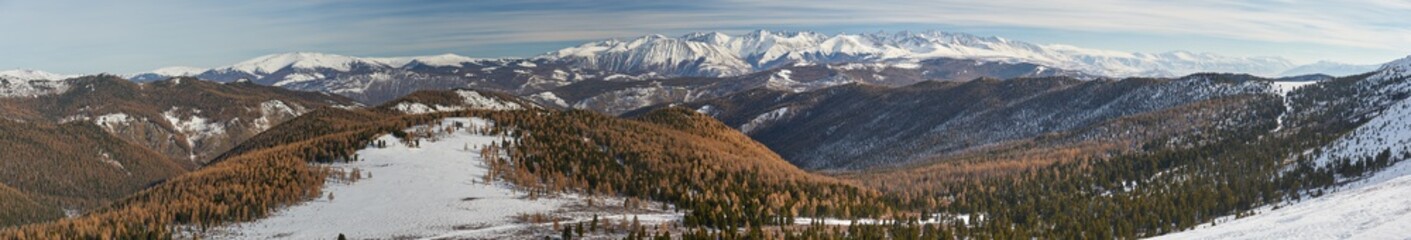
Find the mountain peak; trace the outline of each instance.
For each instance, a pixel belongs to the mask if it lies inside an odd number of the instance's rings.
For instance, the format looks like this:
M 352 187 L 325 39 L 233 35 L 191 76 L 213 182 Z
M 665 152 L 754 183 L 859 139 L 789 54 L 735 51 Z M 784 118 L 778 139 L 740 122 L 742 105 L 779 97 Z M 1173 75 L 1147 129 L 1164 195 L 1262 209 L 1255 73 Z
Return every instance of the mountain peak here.
M 250 73 L 263 74 L 271 73 L 277 71 L 282 68 L 289 67 L 308 69 L 319 68 L 328 68 L 343 71 L 349 70 L 353 63 L 366 62 L 358 58 L 340 55 L 332 54 L 309 52 L 293 52 L 287 53 L 273 54 L 262 56 L 239 63 L 227 68 Z

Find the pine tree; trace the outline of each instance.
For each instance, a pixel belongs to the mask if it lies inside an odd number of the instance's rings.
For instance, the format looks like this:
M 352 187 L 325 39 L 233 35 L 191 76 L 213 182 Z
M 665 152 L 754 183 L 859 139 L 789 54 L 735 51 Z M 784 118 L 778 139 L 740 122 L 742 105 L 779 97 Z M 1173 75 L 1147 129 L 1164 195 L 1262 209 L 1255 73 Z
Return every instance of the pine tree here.
M 595 233 L 598 231 L 599 219 L 598 215 L 594 214 L 590 223 L 590 232 L 594 232 Z

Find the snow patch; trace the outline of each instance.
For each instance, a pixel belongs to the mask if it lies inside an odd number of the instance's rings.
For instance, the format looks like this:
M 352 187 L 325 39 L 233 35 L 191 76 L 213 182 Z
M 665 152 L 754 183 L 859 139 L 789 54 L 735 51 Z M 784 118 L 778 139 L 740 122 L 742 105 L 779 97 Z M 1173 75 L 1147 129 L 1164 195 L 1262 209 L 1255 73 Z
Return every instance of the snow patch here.
M 181 108 L 174 107 L 163 113 L 164 118 L 175 127 L 178 132 L 185 136 L 186 143 L 189 151 L 189 160 L 196 160 L 197 156 L 195 154 L 196 144 L 201 141 L 208 138 L 221 135 L 225 133 L 225 125 L 217 122 L 212 122 L 208 119 L 199 116 L 201 110 L 193 110 L 189 116 L 180 116 Z
M 283 80 L 273 84 L 273 86 L 283 87 L 290 84 L 320 80 L 325 78 L 324 74 L 316 73 L 297 73 L 291 74 L 285 76 Z
M 774 121 L 782 118 L 788 113 L 789 109 L 787 106 L 782 108 L 776 109 L 759 115 L 754 118 L 740 127 L 741 131 L 745 133 L 751 133 L 761 127 L 770 123 Z
M 465 105 L 471 109 L 490 110 L 517 110 L 525 108 L 517 103 L 483 95 L 476 91 L 464 90 L 457 90 L 456 93 L 462 97 Z
M 263 131 L 275 126 L 272 116 L 296 116 L 301 115 L 305 110 L 299 106 L 297 110 L 280 100 L 270 100 L 262 103 L 261 102 L 259 111 L 261 116 L 252 121 L 256 131 Z
M 93 120 L 96 125 L 103 127 L 109 130 L 110 132 L 117 127 L 121 126 L 133 121 L 134 119 L 128 115 L 124 113 L 112 113 L 110 114 L 102 115 L 95 118 Z
M 547 91 L 531 95 L 526 98 L 532 99 L 538 102 L 552 104 L 559 107 L 568 107 L 569 105 L 565 100 L 559 97 L 551 91 Z

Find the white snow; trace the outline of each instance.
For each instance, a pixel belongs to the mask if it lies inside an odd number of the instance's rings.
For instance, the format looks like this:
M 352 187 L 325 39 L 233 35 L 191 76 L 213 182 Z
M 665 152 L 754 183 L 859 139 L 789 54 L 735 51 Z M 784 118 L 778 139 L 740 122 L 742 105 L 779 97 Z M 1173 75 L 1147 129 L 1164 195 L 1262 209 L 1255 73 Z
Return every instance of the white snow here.
M 465 63 L 483 60 L 449 53 L 444 54 L 431 56 L 406 57 L 398 58 L 386 58 L 381 61 L 390 65 L 397 66 L 408 67 L 413 61 L 424 65 L 438 67 L 460 67 Z
M 64 75 L 35 70 L 20 69 L 18 70 L 12 70 L 0 71 L 0 98 L 29 97 L 35 97 L 45 95 L 59 94 L 67 91 L 70 87 L 67 81 L 61 81 L 78 75 Z
M 1283 98 L 1282 102 L 1286 111 L 1276 118 L 1277 126 L 1273 131 L 1278 131 L 1284 129 L 1284 122 L 1288 114 L 1294 110 L 1289 103 L 1288 94 L 1293 91 L 1299 88 L 1318 83 L 1314 81 L 1273 81 L 1271 91 Z
M 1411 226 L 1411 196 L 1411 174 L 1411 164 L 1400 163 L 1368 178 L 1345 187 L 1341 190 L 1327 195 L 1256 214 L 1252 216 L 1219 223 L 1213 226 L 1207 225 L 1192 230 L 1160 236 L 1154 239 L 1405 239 Z
M 771 122 L 779 119 L 784 117 L 784 115 L 788 113 L 789 109 L 788 107 L 783 107 L 759 115 L 754 118 L 740 127 L 740 130 L 745 133 L 751 133 L 761 127 Z
M 1276 209 L 1266 207 L 1262 212 L 1240 219 L 1217 221 L 1214 226 L 1206 225 L 1193 230 L 1166 235 L 1158 238 L 1177 239 L 1404 239 L 1411 226 L 1411 199 L 1405 196 L 1411 196 L 1411 164 L 1403 162 L 1365 178 L 1339 186 L 1328 195 L 1282 206 Z M 1403 156 L 1411 144 L 1411 98 L 1394 103 L 1362 125 L 1325 146 L 1315 160 L 1318 166 L 1325 166 L 1338 159 L 1360 159 L 1373 156 L 1388 149 L 1393 157 Z M 1383 71 L 1368 81 L 1378 81 L 1405 76 L 1405 72 L 1411 69 L 1411 60 L 1400 65 L 1393 63 L 1383 67 Z
M 1272 89 L 1275 93 L 1281 96 L 1285 96 L 1292 91 L 1305 86 L 1315 84 L 1319 82 L 1313 81 L 1274 81 L 1273 83 L 1274 89 Z
M 180 113 L 182 109 L 175 107 L 163 112 L 163 117 L 180 133 L 185 136 L 185 138 L 189 152 L 189 158 L 196 161 L 195 149 L 198 142 L 207 138 L 224 134 L 225 130 L 225 125 L 218 122 L 212 122 L 205 118 L 199 116 L 201 110 L 192 110 L 191 114 L 186 117 L 182 117 Z
M 1380 68 L 1378 69 L 1379 73 L 1368 78 L 1387 79 L 1393 79 L 1411 76 L 1411 56 L 1396 60 L 1385 64 Z
M 392 109 L 408 114 L 419 114 L 441 112 L 447 112 L 464 110 L 464 108 L 455 106 L 433 105 L 429 105 L 421 103 L 409 102 L 404 102 L 393 106 Z
M 483 95 L 476 91 L 464 90 L 456 90 L 455 92 L 462 97 L 466 107 L 473 109 L 492 110 L 514 110 L 523 109 L 524 107 L 517 103 Z
M 284 79 L 273 84 L 273 86 L 277 86 L 282 87 L 291 84 L 305 82 L 320 80 L 325 78 L 324 74 L 318 73 L 294 73 L 294 74 L 285 75 Z
M 36 70 L 28 69 L 16 69 L 14 70 L 10 70 L 0 71 L 0 79 L 6 79 L 22 81 L 43 80 L 56 81 L 74 77 L 78 75 L 69 75 L 59 74 Z
M 569 105 L 565 100 L 559 97 L 551 91 L 545 91 L 537 94 L 529 95 L 527 98 L 535 100 L 541 103 L 545 103 L 552 104 L 558 107 L 568 107 Z
M 274 123 L 271 117 L 276 116 L 297 116 L 303 114 L 306 110 L 301 106 L 296 105 L 293 107 L 280 100 L 270 100 L 261 103 L 259 111 L 260 113 L 260 117 L 253 120 L 253 123 L 255 130 L 260 131 L 266 130 L 274 126 Z
M 483 135 L 467 131 L 493 124 L 487 120 L 476 118 L 447 118 L 434 125 L 419 126 L 407 130 L 430 129 L 438 132 L 437 137 L 421 141 L 420 147 L 409 147 L 396 138 L 387 135 L 377 139 L 388 143 L 386 148 L 369 147 L 357 152 L 360 161 L 326 165 L 347 172 L 357 169 L 367 178 L 350 182 L 331 181 L 324 189 L 324 197 L 278 211 L 272 217 L 219 230 L 218 238 L 241 239 L 329 239 L 341 233 L 355 239 L 372 238 L 384 239 L 399 238 L 500 238 L 533 224 L 514 221 L 514 217 L 524 214 L 547 213 L 563 213 L 565 207 L 581 204 L 584 199 L 575 195 L 530 199 L 504 182 L 485 183 L 484 176 L 489 171 L 480 156 L 480 149 L 490 144 L 513 139 L 502 136 Z M 659 217 L 661 222 L 679 220 L 679 215 L 668 213 L 640 214 L 643 223 Z M 583 214 L 571 214 L 569 222 L 584 221 Z M 468 128 L 446 130 L 458 123 Z M 603 215 L 628 217 L 633 215 L 603 213 Z
M 290 67 L 298 69 L 308 69 L 325 68 L 340 71 L 348 71 L 354 63 L 383 64 L 379 62 L 361 59 L 354 57 L 340 55 L 320 53 L 302 52 L 296 52 L 294 53 L 289 53 L 266 55 L 235 64 L 226 68 L 257 75 L 262 75 L 272 73 L 286 67 Z
M 68 91 L 70 87 L 67 81 L 33 80 L 27 80 L 11 79 L 0 76 L 0 98 L 29 97 L 36 97 L 46 95 L 60 94 Z
M 124 165 L 120 162 L 119 162 L 112 158 L 111 154 L 105 151 L 99 150 L 99 161 L 103 163 L 107 164 L 125 172 L 128 176 L 132 174 L 126 170 Z
M 93 120 L 96 125 L 109 129 L 110 131 L 115 128 L 126 124 L 134 120 L 128 115 L 124 113 L 112 113 L 110 114 L 102 115 L 97 117 Z
M 915 60 L 942 57 L 989 61 L 1024 62 L 1115 77 L 1134 76 L 1155 76 L 1166 77 L 1201 72 L 1237 72 L 1274 76 L 1294 66 L 1289 60 L 1275 57 L 1236 57 L 1178 51 L 1152 54 L 1090 49 L 1066 45 L 1040 45 L 994 37 L 982 37 L 961 33 L 931 32 L 909 33 L 843 34 L 831 35 L 809 32 L 771 32 L 762 30 L 736 36 L 719 33 L 694 33 L 675 38 L 658 35 L 645 36 L 628 41 L 614 40 L 587 43 L 543 55 L 539 58 L 567 60 L 584 66 L 625 72 L 663 70 L 668 73 L 715 76 L 732 76 L 799 63 L 822 64 L 857 62 L 872 63 L 899 60 Z M 700 60 L 683 68 L 682 62 Z
M 694 111 L 698 112 L 697 113 L 705 114 L 706 115 L 715 116 L 716 113 L 716 109 L 711 105 L 704 105 Z
M 483 95 L 478 92 L 469 90 L 457 90 L 454 92 L 463 98 L 462 105 L 448 106 L 438 104 L 428 105 L 423 103 L 405 102 L 394 105 L 392 109 L 409 114 L 418 114 L 438 112 L 447 112 L 467 110 L 517 110 L 526 108 L 517 103 Z
M 1390 106 L 1380 114 L 1351 132 L 1341 137 L 1325 147 L 1322 155 L 1318 156 L 1317 161 L 1320 166 L 1328 164 L 1335 160 L 1342 158 L 1358 159 L 1373 156 L 1384 150 L 1390 150 L 1392 156 L 1400 156 L 1407 151 L 1407 146 L 1411 146 L 1411 99 L 1407 99 Z

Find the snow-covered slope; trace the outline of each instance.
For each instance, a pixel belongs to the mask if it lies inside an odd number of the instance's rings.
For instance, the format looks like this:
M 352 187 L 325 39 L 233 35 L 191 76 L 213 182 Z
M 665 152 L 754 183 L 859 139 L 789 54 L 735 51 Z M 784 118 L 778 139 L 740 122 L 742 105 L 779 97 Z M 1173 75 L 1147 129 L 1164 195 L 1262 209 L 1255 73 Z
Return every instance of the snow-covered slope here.
M 1411 99 L 1404 99 L 1391 102 L 1387 107 L 1374 117 L 1350 133 L 1343 136 L 1328 146 L 1318 158 L 1320 165 L 1339 159 L 1356 159 L 1373 156 L 1384 150 L 1390 150 L 1393 156 L 1399 156 L 1408 150 L 1406 146 L 1411 146 Z M 1372 98 L 1363 101 L 1370 103 L 1392 101 L 1388 96 L 1396 96 L 1411 92 L 1411 82 L 1406 81 L 1411 75 L 1411 57 L 1402 59 L 1385 64 L 1372 76 L 1366 79 L 1362 84 L 1375 84 L 1376 88 L 1366 90 L 1378 93 Z
M 1252 216 L 1200 227 L 1192 230 L 1160 236 L 1154 239 L 1404 239 L 1411 226 L 1411 196 L 1411 174 L 1411 163 L 1401 163 L 1363 180 L 1350 184 L 1331 194 L 1278 208 L 1260 212 Z
M 541 58 L 566 60 L 585 67 L 634 72 L 656 71 L 665 74 L 696 76 L 728 76 L 799 63 L 821 63 L 911 61 L 940 57 L 1032 63 L 1114 77 L 1135 76 L 1177 76 L 1200 72 L 1232 72 L 1274 76 L 1293 66 L 1287 59 L 1272 57 L 1235 57 L 1179 51 L 1153 54 L 1088 49 L 1064 45 L 1040 45 L 994 37 L 981 37 L 962 33 L 930 32 L 884 34 L 847 34 L 829 35 L 811 32 L 772 32 L 760 30 L 739 36 L 732 36 L 721 33 L 694 33 L 675 38 L 658 35 L 647 36 L 627 41 L 611 40 L 590 43 L 544 54 Z
M 0 98 L 29 97 L 62 93 L 69 89 L 69 84 L 63 80 L 74 76 L 65 75 L 33 70 L 25 70 L 12 70 L 0 71 Z
M 411 101 L 401 102 L 391 106 L 391 109 L 409 114 L 418 114 L 440 112 L 446 112 L 468 110 L 518 110 L 526 107 L 516 102 L 493 96 L 488 96 L 479 92 L 471 90 L 458 89 L 452 92 L 462 100 L 454 104 L 449 104 L 427 103 Z
M 44 80 L 56 81 L 74 77 L 74 75 L 67 75 L 59 74 L 36 70 L 26 69 L 18 69 L 14 70 L 10 70 L 0 71 L 0 79 L 5 79 L 19 81 Z
M 325 187 L 323 197 L 278 211 L 270 218 L 217 230 L 216 238 L 246 239 L 330 239 L 342 234 L 355 239 L 444 238 L 481 238 L 494 239 L 518 235 L 505 235 L 541 224 L 522 222 L 515 219 L 522 214 L 552 214 L 566 223 L 583 221 L 595 214 L 611 219 L 626 219 L 635 216 L 647 223 L 679 220 L 679 214 L 664 212 L 644 213 L 636 215 L 590 210 L 586 198 L 572 195 L 533 199 L 506 183 L 497 181 L 486 182 L 484 177 L 489 171 L 480 155 L 483 147 L 511 139 L 506 137 L 480 134 L 475 131 L 493 123 L 479 118 L 446 118 L 436 124 L 419 126 L 405 130 L 409 132 L 432 131 L 437 137 L 421 140 L 419 146 L 409 146 L 389 135 L 377 139 L 387 144 L 384 148 L 370 146 L 356 153 L 362 159 L 353 162 L 332 164 L 328 166 L 355 175 L 360 179 L 349 181 L 332 181 Z M 599 204 L 613 204 L 613 199 L 598 199 Z

